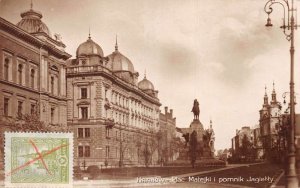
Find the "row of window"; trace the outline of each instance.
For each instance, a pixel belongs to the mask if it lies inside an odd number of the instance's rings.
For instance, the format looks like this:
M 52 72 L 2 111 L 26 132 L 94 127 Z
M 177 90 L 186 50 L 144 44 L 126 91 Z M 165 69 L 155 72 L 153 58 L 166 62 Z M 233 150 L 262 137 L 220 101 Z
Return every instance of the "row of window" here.
M 89 157 L 92 155 L 90 155 L 91 153 L 90 146 L 78 146 L 78 156 L 79 158 L 84 157 Z M 108 158 L 110 157 L 110 146 L 106 146 L 105 149 L 105 157 Z M 119 157 L 119 154 L 120 152 L 118 147 L 114 148 L 116 149 L 116 157 Z M 129 150 L 128 147 L 125 151 L 125 156 L 129 155 Z
M 11 103 L 11 99 L 8 97 L 4 97 L 3 106 L 3 115 L 6 116 L 12 116 L 12 112 L 11 111 L 13 108 Z M 18 100 L 17 103 L 17 117 L 22 117 L 23 114 L 27 114 L 26 113 L 24 109 L 24 101 L 22 100 Z M 50 112 L 50 123 L 54 123 L 55 112 L 56 108 L 55 107 L 51 107 Z M 36 113 L 37 111 L 37 107 L 36 103 L 31 103 L 30 106 L 30 114 L 32 115 Z
M 115 134 L 115 138 L 116 140 L 120 140 L 121 138 L 121 140 L 129 142 L 129 141 L 134 139 L 134 138 L 133 134 L 131 137 L 129 134 L 124 134 L 126 133 L 121 134 L 121 131 L 117 131 L 116 129 Z M 111 138 L 111 130 L 110 128 L 106 128 L 106 138 L 109 139 Z
M 126 142 L 133 141 L 134 139 L 134 135 L 131 135 L 123 133 L 121 136 L 121 131 L 117 131 L 116 129 L 115 134 L 115 139 L 117 140 L 122 139 L 124 141 L 128 141 Z M 90 128 L 78 128 L 78 138 L 90 138 L 91 136 Z M 111 138 L 111 129 L 107 127 L 106 130 L 106 138 L 109 139 Z
M 3 77 L 4 80 L 8 81 L 12 81 L 13 73 L 12 66 L 11 58 L 7 57 L 5 57 L 4 60 Z M 17 69 L 17 77 L 16 82 L 21 85 L 25 85 L 25 65 L 27 65 L 23 62 L 18 62 Z M 36 69 L 34 68 L 30 68 L 29 72 L 30 78 L 30 82 L 29 86 L 32 88 L 36 88 Z
M 126 97 L 113 91 L 112 90 L 111 100 L 113 104 L 119 105 L 125 108 L 128 108 L 129 107 L 128 100 L 127 98 L 126 100 Z
M 16 79 L 15 79 L 17 84 L 25 86 L 26 85 L 34 89 L 38 88 L 37 87 L 37 83 L 38 77 L 37 68 L 33 66 L 30 66 L 29 71 L 29 84 L 25 84 L 26 72 L 26 65 L 25 61 L 18 60 L 16 71 L 13 71 L 13 69 L 12 57 L 7 55 L 4 59 L 3 75 L 3 79 L 7 81 L 13 81 L 13 72 L 16 72 Z M 58 87 L 57 80 L 58 80 L 56 76 L 55 75 L 51 75 L 50 80 L 50 88 L 49 86 L 50 93 L 54 94 L 58 92 L 54 91 L 56 90 L 56 87 Z M 58 71 L 57 68 L 54 70 Z
M 126 97 L 116 92 L 112 91 L 111 100 L 112 103 L 120 106 L 125 108 L 129 108 L 128 98 L 127 100 Z M 131 105 L 132 109 L 137 109 L 139 113 L 140 111 L 142 115 L 151 116 L 152 112 L 153 114 L 153 109 L 150 108 L 145 105 L 139 103 L 135 101 L 131 101 Z M 106 94 L 107 90 L 105 92 L 105 97 L 106 99 Z
M 150 118 L 153 111 L 152 109 L 144 105 L 140 104 L 135 101 L 131 101 L 132 105 L 135 108 L 133 109 L 138 109 L 138 111 L 141 111 L 142 115 L 144 115 Z M 113 91 L 111 96 L 115 96 L 115 100 L 112 100 L 112 102 L 116 104 L 120 104 L 123 107 L 128 107 L 128 99 L 127 99 L 119 94 L 118 94 Z M 124 124 L 127 123 L 128 125 L 129 121 L 129 117 L 127 115 L 125 120 L 125 115 L 123 115 L 123 119 L 122 120 L 122 115 L 117 113 L 116 111 L 113 115 L 115 120 L 119 122 Z M 85 99 L 89 98 L 88 95 L 88 89 L 85 87 L 81 87 L 80 90 L 81 99 Z M 82 119 L 87 119 L 88 117 L 88 108 L 86 107 L 82 107 L 81 110 L 81 115 Z M 119 103 L 116 103 L 116 102 L 119 97 Z M 105 96 L 107 92 L 107 90 L 106 89 L 105 92 Z M 111 98 L 114 99 L 114 97 Z M 123 103 L 120 102 L 123 101 Z M 106 96 L 105 97 L 106 99 Z
M 3 110 L 4 110 L 3 113 L 4 116 L 11 116 L 12 114 L 10 113 L 12 108 L 11 107 L 10 101 L 11 102 L 10 98 L 4 97 L 3 105 L 4 103 Z M 24 114 L 23 108 L 24 104 L 24 101 L 19 100 L 17 103 L 17 116 L 20 117 L 21 117 L 23 113 Z M 32 102 L 30 109 L 30 113 L 32 114 L 36 113 L 36 104 L 33 104 Z
M 78 146 L 78 157 L 88 157 L 92 156 L 90 154 L 90 146 Z M 109 146 L 106 146 L 106 157 L 109 157 Z
M 123 124 L 127 124 L 128 126 L 129 122 L 129 115 L 127 115 L 120 113 L 117 112 L 113 113 L 113 118 L 115 121 L 115 122 Z

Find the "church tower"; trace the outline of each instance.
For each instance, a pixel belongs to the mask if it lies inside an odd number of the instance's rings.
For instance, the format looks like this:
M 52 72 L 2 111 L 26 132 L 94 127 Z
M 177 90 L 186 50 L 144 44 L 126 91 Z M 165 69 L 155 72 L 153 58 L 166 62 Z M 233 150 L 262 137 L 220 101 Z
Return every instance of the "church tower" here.
M 265 149 L 265 156 L 268 158 L 272 156 L 269 153 L 273 147 L 272 140 L 277 137 L 278 133 L 279 125 L 281 110 L 281 106 L 279 102 L 278 102 L 276 98 L 275 84 L 273 81 L 273 88 L 271 96 L 271 100 L 269 104 L 268 99 L 268 95 L 267 97 L 266 86 L 265 89 L 264 102 L 260 111 L 260 121 L 259 119 L 261 136 L 263 146 Z
M 270 134 L 272 134 L 273 135 L 278 133 L 279 125 L 279 120 L 281 112 L 281 106 L 279 102 L 278 102 L 276 98 L 275 84 L 273 81 L 272 101 L 271 99 L 270 106 Z

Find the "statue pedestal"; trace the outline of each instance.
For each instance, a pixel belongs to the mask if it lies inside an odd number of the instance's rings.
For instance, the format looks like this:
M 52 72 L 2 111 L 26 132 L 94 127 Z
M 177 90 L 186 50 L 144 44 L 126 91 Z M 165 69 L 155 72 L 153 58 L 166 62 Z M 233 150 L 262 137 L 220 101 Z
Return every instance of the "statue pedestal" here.
M 189 134 L 191 135 L 194 130 L 197 134 L 197 141 L 200 142 L 203 140 L 203 135 L 204 129 L 202 123 L 197 119 L 195 119 L 191 122 L 190 127 Z

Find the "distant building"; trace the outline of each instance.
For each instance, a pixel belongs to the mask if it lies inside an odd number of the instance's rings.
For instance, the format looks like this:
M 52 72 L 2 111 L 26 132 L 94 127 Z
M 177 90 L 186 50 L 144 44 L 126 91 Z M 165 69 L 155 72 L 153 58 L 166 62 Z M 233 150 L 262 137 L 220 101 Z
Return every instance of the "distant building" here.
M 258 159 L 262 159 L 263 157 L 263 145 L 261 137 L 260 130 L 261 130 L 259 126 L 255 126 L 253 129 L 253 144 L 255 151 L 256 155 L 255 158 Z
M 251 160 L 263 158 L 262 157 L 263 153 L 263 151 L 260 134 L 260 128 L 256 126 L 253 128 L 248 127 L 250 126 L 245 126 L 240 129 L 241 130 L 236 129 L 236 135 L 231 139 L 232 143 L 232 157 L 237 160 L 238 159 L 247 158 L 245 157 L 250 157 L 253 159 Z M 244 147 L 248 147 L 247 149 L 250 153 L 247 154 L 252 156 L 245 156 L 244 151 L 242 151 Z M 248 144 L 248 146 L 244 146 L 243 144 Z M 244 141 L 245 138 L 248 142 Z
M 8 119 L 20 117 L 25 114 L 29 114 L 38 113 L 41 121 L 50 124 L 57 124 L 66 126 L 67 122 L 67 106 L 66 89 L 65 74 L 66 66 L 65 61 L 72 56 L 65 52 L 65 44 L 60 40 L 52 38 L 50 31 L 46 24 L 42 20 L 42 13 L 33 10 L 32 4 L 30 10 L 21 13 L 21 20 L 15 25 L 0 17 L 0 91 L 0 118 L 4 121 Z
M 142 80 L 138 82 L 138 73 L 134 68 L 133 63 L 119 51 L 117 41 L 115 47 L 115 51 L 109 55 L 105 56 L 101 47 L 89 36 L 87 40 L 78 46 L 76 53 L 76 58 L 68 61 L 67 70 L 67 76 L 68 124 L 74 132 L 75 141 L 74 142 L 75 147 L 74 151 L 75 165 L 82 166 L 99 165 L 141 165 L 145 164 L 143 153 L 146 149 L 152 154 L 149 154 L 150 164 L 154 164 L 158 163 L 158 154 L 153 145 L 152 141 L 159 129 L 159 112 L 160 103 L 158 97 L 158 91 L 154 89 L 153 85 L 145 76 Z
M 253 139 L 254 137 L 253 133 L 253 129 L 250 128 L 250 126 L 245 126 L 241 128 L 241 130 L 236 129 L 236 134 L 232 139 L 232 143 L 233 155 L 239 155 L 241 151 L 240 151 L 243 145 L 243 141 L 244 137 L 247 137 L 248 141 L 252 143 L 253 143 Z
M 175 147 L 173 142 L 176 136 L 176 119 L 177 118 L 173 117 L 173 109 L 170 109 L 170 113 L 168 110 L 168 107 L 165 107 L 164 112 L 165 113 L 160 112 L 159 118 L 159 122 L 160 130 L 162 134 L 161 146 L 160 146 L 162 150 L 164 161 L 164 162 L 168 162 L 174 160 Z

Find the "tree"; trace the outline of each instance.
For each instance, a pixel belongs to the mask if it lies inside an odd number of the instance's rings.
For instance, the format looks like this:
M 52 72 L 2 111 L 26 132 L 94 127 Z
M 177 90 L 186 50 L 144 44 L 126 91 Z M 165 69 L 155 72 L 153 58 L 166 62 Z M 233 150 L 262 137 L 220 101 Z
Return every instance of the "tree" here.
M 171 156 L 173 160 L 174 157 L 178 157 L 178 156 L 180 152 L 185 146 L 185 144 L 181 141 L 179 137 L 174 136 L 171 138 L 170 145 L 170 158 Z
M 34 131 L 41 132 L 51 132 L 49 131 L 56 132 L 68 132 L 69 128 L 65 126 L 59 124 L 53 125 L 47 124 L 39 119 L 39 115 L 36 113 L 33 114 L 26 114 L 22 115 L 17 118 L 14 118 L 0 119 L 0 126 L 1 124 L 0 130 L 1 148 L 2 146 L 1 151 L 3 151 L 4 139 L 4 133 L 5 131 L 24 132 L 36 132 Z
M 131 142 L 128 138 L 127 136 L 127 140 L 124 136 L 126 135 L 123 135 L 123 140 L 122 138 L 122 134 L 121 130 L 123 129 L 120 129 L 120 133 L 119 142 L 120 143 L 119 152 L 120 156 L 119 157 L 119 167 L 123 167 L 124 165 L 124 160 L 126 156 L 125 155 L 128 150 L 131 145 L 130 142 Z M 133 139 L 132 142 L 134 142 Z
M 221 149 L 217 151 L 217 157 L 220 158 L 221 158 L 222 154 L 223 154 L 223 150 Z
M 143 152 L 143 153 L 145 165 L 146 167 L 150 167 L 149 166 L 150 152 L 148 144 L 148 140 L 147 139 L 144 147 Z
M 195 165 L 197 154 L 197 145 L 198 147 L 197 138 L 197 134 L 194 130 L 191 135 L 190 141 L 189 144 L 189 151 L 191 163 L 193 168 L 195 167 Z
M 158 157 L 158 162 L 162 167 L 163 163 L 163 154 L 162 139 L 163 135 L 161 130 L 160 130 L 156 133 L 155 137 L 157 141 L 157 145 Z
M 45 123 L 39 119 L 39 114 L 37 113 L 33 113 L 35 114 L 27 114 L 21 115 L 17 118 L 0 118 L 0 126 L 1 124 L 0 131 L 0 154 L 1 160 L 3 160 L 4 148 L 4 133 L 5 131 L 20 132 L 36 132 L 34 131 L 41 132 L 50 132 L 48 131 L 64 132 L 69 131 L 68 127 L 57 124 L 58 125 L 50 125 Z
M 245 158 L 250 159 L 252 159 L 254 154 L 254 150 L 253 145 L 249 140 L 248 136 L 246 135 L 244 135 L 242 139 L 242 145 L 240 149 L 241 155 L 242 156 Z

